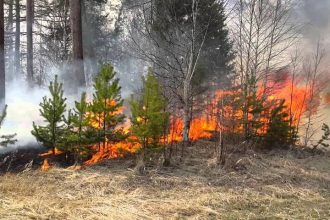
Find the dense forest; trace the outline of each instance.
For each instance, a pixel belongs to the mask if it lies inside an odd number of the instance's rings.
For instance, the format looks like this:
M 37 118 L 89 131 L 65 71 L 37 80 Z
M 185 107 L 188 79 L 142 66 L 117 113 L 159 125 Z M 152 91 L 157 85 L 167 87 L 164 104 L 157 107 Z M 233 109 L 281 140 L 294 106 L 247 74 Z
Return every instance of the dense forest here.
M 213 163 L 208 179 L 219 179 L 217 172 L 228 175 L 233 171 L 241 172 L 253 164 L 260 153 L 270 162 L 283 154 L 311 159 L 315 157 L 325 160 L 330 142 L 329 114 L 330 102 L 330 90 L 328 64 L 330 18 L 325 11 L 330 8 L 327 2 L 268 0 L 24 0 L 0 0 L 0 126 L 0 151 L 5 152 L 0 159 L 0 173 L 31 172 L 50 172 L 48 177 L 63 174 L 65 169 L 72 168 L 78 172 L 87 169 L 92 173 L 93 166 L 126 168 L 128 161 L 135 178 L 147 178 L 154 173 L 173 172 L 178 175 L 193 164 Z M 330 174 L 326 172 L 321 187 L 326 193 L 325 200 L 329 199 Z M 192 218 L 223 218 L 217 212 L 207 217 L 192 214 Z M 324 208 L 315 208 L 320 218 L 327 218 Z M 62 218 L 61 214 L 47 217 L 36 214 L 36 218 Z M 112 219 L 117 215 L 102 217 L 96 215 L 94 219 Z M 166 214 L 160 214 L 150 218 L 166 218 Z M 311 25 L 314 15 L 319 22 Z M 52 174 L 51 169 L 63 169 Z M 190 218 L 189 214 L 176 217 Z M 144 219 L 146 215 L 132 218 Z M 73 215 L 67 219 L 79 219 Z M 313 14 L 320 10 L 319 17 Z M 266 177 L 259 177 L 265 182 Z

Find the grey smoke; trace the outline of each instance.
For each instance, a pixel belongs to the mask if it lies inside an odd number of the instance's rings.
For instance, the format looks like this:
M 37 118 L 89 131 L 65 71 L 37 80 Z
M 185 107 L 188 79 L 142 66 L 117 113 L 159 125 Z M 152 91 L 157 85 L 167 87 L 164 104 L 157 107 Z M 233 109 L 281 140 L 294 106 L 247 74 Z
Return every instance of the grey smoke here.
M 316 44 L 319 39 L 325 46 L 328 53 L 330 50 L 330 0 L 299 0 L 297 8 L 297 22 L 301 23 L 303 24 L 302 33 L 303 37 L 310 45 Z

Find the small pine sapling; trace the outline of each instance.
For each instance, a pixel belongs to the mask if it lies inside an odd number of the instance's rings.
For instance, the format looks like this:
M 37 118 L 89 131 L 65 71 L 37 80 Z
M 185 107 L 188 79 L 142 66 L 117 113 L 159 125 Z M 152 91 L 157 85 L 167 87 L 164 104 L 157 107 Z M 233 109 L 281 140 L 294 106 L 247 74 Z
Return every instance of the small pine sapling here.
M 143 80 L 143 85 L 142 94 L 138 97 L 130 101 L 130 103 L 132 114 L 131 120 L 132 124 L 132 134 L 138 138 L 139 143 L 141 146 L 141 156 L 143 161 L 146 151 L 156 148 L 162 145 L 161 139 L 164 135 L 164 128 L 166 128 L 169 120 L 169 114 L 165 111 L 167 107 L 167 102 L 162 94 L 160 86 L 156 78 L 150 70 L 148 74 Z
M 321 138 L 317 143 L 318 144 L 313 145 L 313 150 L 314 150 L 318 149 L 316 148 L 320 146 L 326 147 L 329 147 L 330 145 L 329 143 L 326 143 L 330 141 L 330 129 L 328 125 L 324 123 L 322 126 L 322 131 L 324 132 Z
M 82 93 L 81 97 L 80 102 L 75 101 L 75 107 L 73 111 L 69 111 L 68 116 L 65 120 L 67 126 L 67 130 L 64 132 L 63 137 L 59 146 L 60 150 L 73 154 L 75 160 L 75 164 L 80 163 L 82 159 L 88 156 L 91 152 L 91 145 L 98 143 L 100 141 L 97 136 L 97 130 L 91 126 L 89 114 L 89 106 L 86 100 L 86 93 Z
M 269 147 L 277 147 L 286 148 L 293 143 L 296 139 L 296 138 L 291 136 L 291 131 L 294 129 L 290 125 L 289 115 L 286 110 L 285 100 L 279 100 L 279 103 L 271 110 L 270 115 L 270 120 L 268 124 L 268 127 L 267 132 L 265 136 L 265 144 Z
M 11 134 L 13 135 L 0 135 L 0 146 L 3 147 L 8 147 L 6 146 L 14 144 L 18 141 L 15 138 L 16 134 Z M 2 114 L 0 116 L 0 129 L 2 125 L 7 114 L 7 105 L 6 105 L 3 110 Z
M 36 137 L 37 141 L 42 143 L 44 147 L 51 149 L 55 155 L 55 148 L 59 146 L 61 142 L 61 138 L 65 131 L 66 127 L 64 121 L 64 114 L 66 110 L 66 99 L 63 95 L 62 83 L 58 83 L 58 78 L 56 75 L 54 82 L 50 82 L 49 88 L 50 94 L 50 98 L 44 97 L 42 102 L 40 104 L 41 109 L 40 110 L 40 115 L 43 117 L 46 124 L 45 126 L 36 125 L 33 121 L 33 130 L 30 132 Z

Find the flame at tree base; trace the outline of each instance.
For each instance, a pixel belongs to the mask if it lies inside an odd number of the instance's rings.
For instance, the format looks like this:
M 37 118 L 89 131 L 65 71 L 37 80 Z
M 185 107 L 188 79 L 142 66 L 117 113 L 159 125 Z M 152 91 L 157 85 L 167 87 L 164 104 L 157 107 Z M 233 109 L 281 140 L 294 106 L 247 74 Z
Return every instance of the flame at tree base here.
M 39 155 L 39 156 L 44 157 L 51 156 L 52 155 L 59 155 L 63 153 L 63 152 L 56 148 L 55 149 L 55 154 L 54 153 L 52 149 L 51 148 L 48 152 L 40 154 Z
M 128 154 L 132 154 L 137 152 L 140 148 L 140 144 L 136 143 L 137 142 L 121 141 L 123 142 L 113 143 L 102 143 L 95 145 L 92 148 L 97 152 L 91 156 L 93 157 L 85 162 L 84 161 L 84 165 L 92 165 L 99 162 L 103 160 L 110 159 L 119 158 L 123 157 Z
M 41 165 L 41 170 L 44 171 L 48 171 L 51 167 L 50 163 L 49 163 L 48 159 L 45 159 L 43 162 L 42 167 Z

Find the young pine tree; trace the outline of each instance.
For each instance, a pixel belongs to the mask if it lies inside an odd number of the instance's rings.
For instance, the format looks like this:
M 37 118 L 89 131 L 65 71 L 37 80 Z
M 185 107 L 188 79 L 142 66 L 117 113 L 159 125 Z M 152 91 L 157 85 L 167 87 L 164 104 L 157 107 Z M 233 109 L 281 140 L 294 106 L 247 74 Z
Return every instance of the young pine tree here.
M 266 144 L 268 148 L 274 147 L 287 148 L 287 147 L 295 142 L 296 138 L 291 136 L 292 127 L 290 124 L 289 114 L 287 113 L 285 104 L 285 100 L 280 100 L 280 101 L 271 111 L 270 116 L 270 120 L 268 124 L 268 127 L 267 132 L 265 136 L 265 144 Z
M 150 69 L 148 74 L 143 80 L 143 87 L 141 96 L 130 101 L 130 103 L 132 114 L 131 120 L 132 124 L 132 134 L 138 137 L 138 140 L 141 145 L 141 151 L 142 159 L 144 159 L 145 151 L 155 147 L 159 147 L 161 144 L 161 139 L 164 135 L 169 119 L 169 115 L 166 111 L 166 101 L 162 95 L 159 83 L 153 74 Z
M 98 129 L 98 137 L 103 143 L 104 148 L 107 143 L 114 143 L 119 141 L 125 138 L 125 136 L 121 130 L 117 129 L 119 125 L 123 122 L 125 117 L 120 111 L 123 105 L 123 101 L 120 94 L 121 88 L 119 85 L 119 79 L 115 78 L 116 74 L 112 65 L 108 64 L 103 66 L 99 74 L 96 78 L 94 82 L 94 86 L 95 92 L 93 96 L 93 100 L 92 104 L 90 108 L 92 115 L 91 119 L 93 123 Z M 99 147 L 101 150 L 101 143 Z
M 14 135 L 0 135 L 0 146 L 2 147 L 6 147 L 11 144 L 15 144 L 17 141 L 18 140 L 14 139 L 16 135 L 17 134 L 12 134 Z M 2 125 L 6 116 L 7 112 L 6 109 L 7 111 L 7 104 L 3 110 L 2 114 L 0 116 L 0 129 Z
M 314 145 L 313 146 L 313 150 L 314 150 L 318 149 L 316 148 L 320 146 L 326 147 L 326 148 L 330 146 L 330 144 L 328 143 L 330 140 L 330 129 L 328 125 L 324 123 L 322 126 L 323 135 L 322 136 L 320 140 Z
M 36 137 L 37 141 L 42 142 L 43 146 L 52 150 L 55 155 L 55 148 L 59 146 L 61 142 L 61 138 L 65 131 L 66 131 L 66 127 L 64 121 L 64 114 L 66 110 L 66 98 L 63 97 L 62 83 L 58 83 L 58 78 L 56 75 L 54 82 L 51 82 L 49 86 L 50 98 L 44 96 L 42 103 L 40 103 L 40 113 L 46 123 L 45 127 L 37 125 L 33 121 L 33 129 L 31 133 Z
M 90 146 L 99 142 L 97 134 L 97 130 L 91 126 L 91 122 L 89 114 L 89 106 L 86 100 L 86 93 L 82 93 L 81 97 L 80 102 L 75 101 L 75 107 L 72 112 L 69 110 L 68 117 L 65 121 L 68 129 L 64 132 L 63 137 L 59 146 L 59 149 L 69 153 L 73 154 L 75 160 L 75 164 L 80 163 L 83 158 L 88 156 L 91 151 Z

